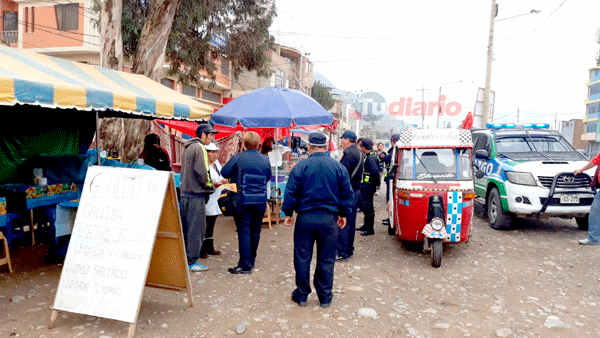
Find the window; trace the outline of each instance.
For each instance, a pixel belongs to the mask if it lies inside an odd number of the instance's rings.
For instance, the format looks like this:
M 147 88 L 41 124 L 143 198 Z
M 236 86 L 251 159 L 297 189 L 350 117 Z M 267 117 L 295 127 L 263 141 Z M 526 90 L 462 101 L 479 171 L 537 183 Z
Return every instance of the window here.
M 600 83 L 598 83 L 591 86 L 590 85 L 589 94 L 590 98 L 592 96 L 600 93 Z
M 276 69 L 275 74 L 275 87 L 284 87 L 285 83 L 285 77 L 284 72 L 278 69 Z
M 29 8 L 27 7 L 25 7 L 24 12 L 25 20 L 24 31 L 27 32 L 29 31 Z
M 6 11 L 3 13 L 4 17 L 4 21 L 3 30 L 6 31 L 17 31 L 17 13 L 15 12 L 6 12 Z
M 78 30 L 79 16 L 79 3 L 71 3 L 69 4 L 65 4 L 55 5 L 56 18 L 57 22 L 57 26 L 58 30 L 63 31 Z
M 215 102 L 221 103 L 221 94 L 216 93 L 204 90 L 202 90 L 202 99 Z
M 174 81 L 170 79 L 164 78 L 161 82 L 163 85 L 171 89 L 175 88 L 174 87 Z
M 471 149 L 465 149 L 437 148 L 435 149 L 406 149 L 402 150 L 398 175 L 398 179 L 411 180 L 442 180 L 446 181 L 465 180 L 472 180 Z
M 572 148 L 567 141 L 561 138 L 552 136 L 544 137 L 532 136 L 531 138 L 523 136 L 516 136 L 512 137 L 496 138 L 496 148 L 499 153 L 527 153 L 534 152 L 537 150 L 544 152 L 567 152 L 572 151 Z
M 597 122 L 590 122 L 586 123 L 586 133 L 595 133 L 597 129 Z
M 594 117 L 590 115 L 594 114 L 598 114 L 596 113 L 600 112 L 600 101 L 598 102 L 596 102 L 588 104 L 587 109 L 587 114 L 588 118 L 594 118 Z
M 31 32 L 34 32 L 35 28 L 35 7 L 31 7 Z
M 221 73 L 224 75 L 229 75 L 230 68 L 230 64 L 229 60 L 228 60 L 223 57 L 220 58 L 221 69 Z
M 191 96 L 193 97 L 197 97 L 197 88 L 193 86 L 187 85 L 183 85 L 182 93 L 185 95 Z

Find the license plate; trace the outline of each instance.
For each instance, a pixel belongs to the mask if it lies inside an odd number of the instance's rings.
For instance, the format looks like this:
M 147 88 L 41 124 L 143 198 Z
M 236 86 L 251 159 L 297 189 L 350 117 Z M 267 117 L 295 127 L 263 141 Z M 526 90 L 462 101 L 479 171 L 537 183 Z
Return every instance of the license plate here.
M 566 194 L 568 195 L 561 195 L 560 199 L 560 203 L 563 204 L 579 204 L 579 196 L 577 195 L 570 195 Z

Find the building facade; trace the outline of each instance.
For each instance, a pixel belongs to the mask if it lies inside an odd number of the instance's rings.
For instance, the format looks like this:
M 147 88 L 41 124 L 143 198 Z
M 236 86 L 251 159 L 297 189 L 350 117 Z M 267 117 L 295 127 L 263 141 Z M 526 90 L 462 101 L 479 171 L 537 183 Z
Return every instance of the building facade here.
M 581 140 L 588 141 L 587 152 L 589 154 L 596 154 L 600 152 L 600 126 L 599 122 L 600 106 L 600 65 L 590 68 L 590 76 L 587 83 L 588 89 L 588 96 L 585 101 L 586 107 L 586 114 L 584 119 L 585 125 L 585 130 Z
M 292 47 L 277 44 L 274 49 L 267 52 L 270 59 L 272 75 L 268 78 L 257 76 L 256 71 L 247 71 L 242 73 L 237 80 L 232 81 L 231 89 L 233 98 L 238 97 L 255 89 L 273 86 L 298 90 L 310 95 L 313 82 L 313 64 L 305 53 Z
M 561 121 L 561 126 L 560 131 L 563 136 L 576 149 L 586 150 L 587 145 L 587 141 L 583 140 L 581 136 L 584 134 L 584 128 L 585 126 L 582 119 L 573 119 L 568 121 Z

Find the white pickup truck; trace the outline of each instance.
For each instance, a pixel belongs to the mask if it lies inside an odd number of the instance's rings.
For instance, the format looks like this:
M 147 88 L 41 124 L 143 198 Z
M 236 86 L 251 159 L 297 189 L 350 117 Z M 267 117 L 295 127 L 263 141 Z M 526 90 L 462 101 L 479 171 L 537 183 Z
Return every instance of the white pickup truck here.
M 486 204 L 489 223 L 492 228 L 500 230 L 509 229 L 513 218 L 531 216 L 541 218 L 554 217 L 575 218 L 580 229 L 587 230 L 589 209 L 594 196 L 594 190 L 589 186 L 594 173 L 593 168 L 577 176 L 573 175 L 574 170 L 581 168 L 588 162 L 587 158 L 571 146 L 557 131 L 548 130 L 548 124 L 531 124 L 527 125 L 507 124 L 488 124 L 488 129 L 472 129 L 474 157 L 474 163 L 484 174 L 482 178 L 475 178 L 474 187 L 479 201 Z

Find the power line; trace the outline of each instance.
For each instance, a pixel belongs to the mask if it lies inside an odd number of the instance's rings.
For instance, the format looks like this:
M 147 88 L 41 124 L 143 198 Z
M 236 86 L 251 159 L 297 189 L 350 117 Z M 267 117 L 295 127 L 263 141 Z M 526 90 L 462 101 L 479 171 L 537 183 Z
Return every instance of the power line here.
M 57 33 L 61 31 L 55 32 L 50 30 L 46 30 L 41 28 L 40 29 L 38 25 L 34 25 L 34 26 L 38 26 L 38 30 L 52 34 L 70 39 L 81 42 L 85 44 L 88 44 L 100 47 L 100 45 L 92 42 L 87 41 L 66 35 Z M 27 24 L 23 22 L 24 21 L 17 20 L 18 24 L 23 25 Z
M 369 37 L 347 36 L 331 35 L 319 34 L 315 34 L 296 32 L 278 32 L 271 34 L 276 35 L 296 36 L 305 37 L 323 38 L 344 39 L 369 40 L 381 40 L 402 41 L 402 39 L 395 38 L 381 37 Z
M 518 43 L 520 42 L 534 32 L 543 24 L 555 13 L 569 0 L 565 0 L 553 11 L 537 26 L 528 34 L 517 42 Z
M 17 20 L 17 23 L 27 26 L 48 28 L 49 29 L 56 30 L 57 32 L 61 32 L 61 31 L 54 27 L 38 24 L 33 23 L 29 23 L 25 21 L 19 20 Z M 63 31 L 68 33 L 71 34 L 94 37 L 96 38 L 100 38 L 100 35 L 95 35 L 91 34 L 81 33 L 74 31 Z M 0 16 L 0 18 L 5 18 L 4 16 Z M 46 33 L 48 31 L 42 30 Z

